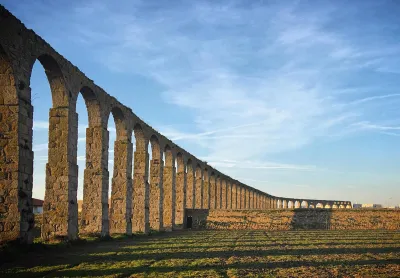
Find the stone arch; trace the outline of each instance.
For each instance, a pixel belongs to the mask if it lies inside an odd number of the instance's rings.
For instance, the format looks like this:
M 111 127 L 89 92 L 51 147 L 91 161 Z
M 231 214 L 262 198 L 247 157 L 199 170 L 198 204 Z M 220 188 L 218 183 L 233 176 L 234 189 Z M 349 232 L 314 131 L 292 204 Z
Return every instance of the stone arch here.
M 175 215 L 175 227 L 179 229 L 184 227 L 185 222 L 184 215 L 186 200 L 186 178 L 185 165 L 184 156 L 182 152 L 178 151 L 176 155 L 177 172 L 176 175 L 176 192 Z
M 332 205 L 332 209 L 337 209 L 338 207 L 338 205 L 334 204 Z
M 164 149 L 165 163 L 163 175 L 163 188 L 164 186 L 163 193 L 163 228 L 167 231 L 172 231 L 175 221 L 175 179 L 176 175 L 175 162 L 175 156 L 170 145 L 167 143 Z
M 301 202 L 301 208 L 308 208 L 309 206 L 309 205 L 308 201 L 304 200 Z
M 202 198 L 203 200 L 203 171 L 199 163 L 196 164 L 195 173 L 195 180 L 196 178 L 195 185 L 195 208 L 200 209 L 203 207 Z
M 350 204 L 347 204 L 346 207 L 346 209 L 351 209 L 352 208 Z
M 294 208 L 294 204 L 292 200 L 289 200 L 288 203 L 288 208 L 294 209 L 292 208 Z
M 148 149 L 149 139 L 145 135 L 145 133 L 140 123 L 136 123 L 133 129 L 136 143 L 134 155 L 134 164 L 133 197 L 133 201 L 132 230 L 134 232 L 142 232 L 146 234 L 148 233 L 150 228 L 149 217 L 149 185 L 148 181 L 149 169 L 149 156 Z
M 331 205 L 328 203 L 326 204 L 325 204 L 324 208 L 329 209 L 331 209 Z
M 2 211 L 0 215 L 0 242 L 19 239 L 23 243 L 30 243 L 33 241 L 32 230 L 34 227 L 34 223 L 32 203 L 32 194 L 33 178 L 32 174 L 33 164 L 32 137 L 32 108 L 29 101 L 19 101 L 17 87 L 19 91 L 25 89 L 25 83 L 16 84 L 16 79 L 11 61 L 2 46 L 0 44 L 0 121 L 2 137 L 2 146 L 0 154 L 0 158 L 3 163 L 0 166 L 0 171 L 2 175 L 2 204 L 7 210 Z M 25 128 L 25 132 L 20 131 L 21 128 Z M 27 227 L 22 230 L 21 227 Z
M 187 191 L 186 202 L 186 208 L 192 209 L 193 207 L 194 209 L 195 201 L 195 182 L 194 169 L 192 159 L 189 158 L 187 162 L 187 174 L 186 172 L 187 178 L 187 188 L 186 193 Z
M 316 208 L 324 208 L 324 205 L 320 202 L 318 202 L 315 207 Z
M 33 58 L 29 67 L 29 86 L 34 63 L 38 60 L 43 67 L 50 86 L 52 101 L 52 107 L 49 114 L 48 161 L 46 165 L 46 189 L 43 207 L 43 223 L 41 231 L 42 238 L 47 240 L 53 237 L 63 237 L 73 240 L 78 238 L 78 217 L 77 194 L 78 177 L 77 154 L 77 139 L 78 127 L 76 109 L 75 105 L 70 102 L 73 96 L 67 89 L 64 75 L 58 63 L 54 57 L 46 53 L 43 53 Z M 59 173 L 63 173 L 61 179 Z M 29 93 L 29 103 L 31 98 Z
M 34 59 L 30 65 L 29 74 L 29 82 L 30 80 L 34 63 L 38 60 L 43 67 L 45 71 L 50 87 L 52 95 L 52 102 L 53 108 L 62 107 L 70 107 L 70 100 L 74 96 L 67 91 L 64 75 L 58 63 L 52 55 L 45 53 L 39 55 Z
M 339 206 L 340 209 L 344 209 L 345 207 L 345 205 L 341 204 Z
M 150 178 L 149 191 L 149 216 L 150 228 L 153 230 L 158 231 L 162 230 L 163 216 L 163 206 L 162 202 L 163 190 L 163 166 L 164 168 L 163 156 L 158 137 L 154 133 L 150 138 L 151 153 L 150 168 L 149 174 Z
M 283 209 L 287 209 L 288 207 L 287 208 L 288 205 L 287 200 L 284 199 L 282 202 L 282 207 Z

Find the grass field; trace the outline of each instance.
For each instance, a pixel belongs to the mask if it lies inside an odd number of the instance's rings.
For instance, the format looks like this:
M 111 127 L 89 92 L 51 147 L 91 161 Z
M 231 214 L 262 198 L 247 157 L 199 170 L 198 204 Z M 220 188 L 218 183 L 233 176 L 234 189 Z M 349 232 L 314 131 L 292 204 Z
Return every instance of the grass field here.
M 34 247 L 28 253 L 19 251 L 18 256 L 15 260 L 1 265 L 0 277 L 79 277 L 83 276 L 102 277 L 400 277 L 400 232 L 396 231 L 284 231 L 280 232 L 256 231 L 182 231 L 149 236 L 124 237 L 106 241 L 86 242 L 78 244 Z

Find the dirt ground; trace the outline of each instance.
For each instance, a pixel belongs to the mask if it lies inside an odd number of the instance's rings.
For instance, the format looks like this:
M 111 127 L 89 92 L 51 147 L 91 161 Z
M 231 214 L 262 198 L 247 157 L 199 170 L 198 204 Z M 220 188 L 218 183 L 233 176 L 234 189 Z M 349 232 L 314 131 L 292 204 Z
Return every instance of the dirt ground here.
M 0 277 L 400 277 L 400 231 L 332 231 L 323 230 L 317 231 L 183 231 L 147 236 L 138 236 L 114 238 L 106 241 L 95 240 L 77 243 L 52 245 L 40 244 L 27 250 L 20 250 L 9 253 L 0 266 Z

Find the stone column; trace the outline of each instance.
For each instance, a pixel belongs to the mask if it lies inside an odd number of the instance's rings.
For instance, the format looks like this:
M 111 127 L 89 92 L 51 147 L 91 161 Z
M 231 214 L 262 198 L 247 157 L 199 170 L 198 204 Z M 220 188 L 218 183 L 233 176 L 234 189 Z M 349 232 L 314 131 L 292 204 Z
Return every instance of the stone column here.
M 210 207 L 210 190 L 209 185 L 210 185 L 209 181 L 209 177 L 208 172 L 206 169 L 203 174 L 204 178 L 203 183 L 203 199 L 202 208 L 207 209 L 211 208 Z
M 85 234 L 97 234 L 103 236 L 107 236 L 109 227 L 108 222 L 108 189 L 109 183 L 108 160 L 108 147 L 109 133 L 106 128 L 105 123 L 103 126 L 93 127 L 86 128 L 86 167 L 84 171 L 83 194 L 83 198 L 80 227 L 80 233 Z
M 237 191 L 237 187 L 236 183 L 232 183 L 231 188 L 232 186 L 232 209 L 238 209 Z
M 22 243 L 32 243 L 33 239 L 32 231 L 34 227 L 34 219 L 32 202 L 33 166 L 32 135 L 32 117 L 33 107 L 26 101 L 18 100 L 15 84 L 18 83 L 14 78 L 11 66 L 0 47 L 0 243 L 18 239 Z M 25 88 L 26 93 L 30 95 L 30 88 Z
M 216 178 L 216 207 L 217 209 L 221 209 L 222 205 L 221 204 L 222 197 L 221 190 L 221 179 L 218 175 Z
M 231 183 L 228 179 L 226 182 L 227 201 L 227 209 L 232 209 L 232 190 Z
M 78 174 L 77 157 L 77 132 L 78 128 L 77 113 L 72 109 L 68 107 L 50 108 L 49 123 L 49 137 L 48 162 L 46 165 L 46 189 L 43 210 L 42 238 L 46 240 L 56 236 L 65 237 L 72 241 L 78 238 L 78 218 L 77 195 Z
M 195 198 L 195 181 L 194 170 L 192 164 L 188 162 L 187 167 L 187 189 L 186 208 L 193 209 L 195 206 L 195 202 L 194 204 Z
M 215 209 L 216 207 L 216 188 L 215 175 L 211 175 L 210 180 L 210 207 L 211 209 Z
M 147 150 L 149 141 L 144 138 L 136 138 L 136 150 L 134 154 L 134 177 L 133 196 L 133 200 L 132 231 L 139 233 L 149 233 L 150 228 L 149 217 L 149 192 L 148 173 L 149 155 Z
M 172 231 L 175 220 L 175 194 L 176 196 L 175 187 L 176 173 L 175 162 L 175 158 L 171 150 L 165 150 L 165 157 L 164 178 L 164 182 L 163 187 L 164 185 L 163 209 L 163 224 L 164 230 L 168 231 Z
M 159 231 L 163 229 L 163 192 L 164 188 L 163 181 L 163 174 L 165 173 L 163 157 L 162 152 L 158 143 L 152 143 L 152 159 L 150 162 L 150 175 L 149 198 L 149 221 L 151 230 Z
M 246 209 L 246 187 L 245 189 L 242 185 L 241 187 L 241 209 Z
M 175 227 L 176 229 L 180 229 L 184 228 L 184 215 L 186 203 L 186 177 L 185 166 L 184 161 L 182 155 L 178 155 L 177 158 L 177 168 L 178 166 L 176 177 L 176 193 L 175 216 Z
M 221 209 L 226 209 L 227 207 L 227 197 L 226 182 L 224 178 L 221 178 Z
M 112 182 L 110 218 L 110 230 L 111 234 L 120 233 L 132 234 L 132 190 L 132 164 L 133 146 L 131 142 L 131 138 L 121 139 L 116 139 L 114 146 L 114 168 Z M 103 202 L 108 200 L 108 189 L 107 193 L 103 195 L 102 200 Z M 109 207 L 103 206 L 104 211 Z M 107 184 L 107 190 L 108 188 L 108 182 Z
M 252 208 L 251 203 L 251 196 L 250 198 L 251 191 L 248 187 L 246 190 L 246 205 L 247 209 L 251 209 Z
M 196 172 L 195 191 L 195 208 L 197 209 L 201 209 L 203 206 L 202 202 L 203 194 L 203 173 L 202 169 L 198 166 L 196 168 Z

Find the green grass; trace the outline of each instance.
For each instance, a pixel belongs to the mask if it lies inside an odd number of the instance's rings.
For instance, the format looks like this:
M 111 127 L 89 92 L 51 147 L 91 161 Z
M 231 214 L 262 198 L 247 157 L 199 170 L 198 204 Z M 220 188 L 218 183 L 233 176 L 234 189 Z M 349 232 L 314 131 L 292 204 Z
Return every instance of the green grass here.
M 121 237 L 110 239 L 106 241 L 94 240 L 81 241 L 77 244 L 42 244 L 26 249 L 21 248 L 14 252 L 11 262 L 1 264 L 0 277 L 80 277 L 84 276 L 101 277 L 400 277 L 400 231 L 309 231 L 185 231 L 157 234 L 151 236 Z

